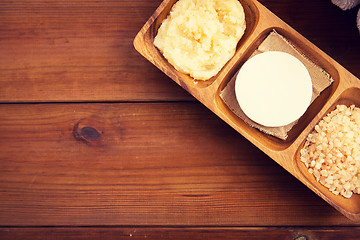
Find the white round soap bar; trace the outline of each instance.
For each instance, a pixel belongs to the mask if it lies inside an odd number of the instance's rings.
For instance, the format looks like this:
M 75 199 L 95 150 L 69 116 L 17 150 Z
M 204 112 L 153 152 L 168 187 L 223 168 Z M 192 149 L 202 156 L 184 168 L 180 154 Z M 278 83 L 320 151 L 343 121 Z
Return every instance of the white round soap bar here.
M 301 61 L 289 54 L 277 51 L 269 51 L 254 56 L 244 63 L 236 77 L 235 88 L 236 97 L 239 104 L 244 113 L 251 119 L 261 125 L 271 127 L 277 127 L 289 124 L 300 118 L 306 111 L 311 101 L 312 95 L 312 82 L 308 71 Z

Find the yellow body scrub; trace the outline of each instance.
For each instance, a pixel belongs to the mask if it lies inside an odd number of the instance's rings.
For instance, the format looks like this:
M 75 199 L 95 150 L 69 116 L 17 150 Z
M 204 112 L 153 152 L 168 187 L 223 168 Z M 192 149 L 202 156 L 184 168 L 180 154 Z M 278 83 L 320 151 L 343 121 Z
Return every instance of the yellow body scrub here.
M 173 6 L 168 16 L 162 23 L 154 40 L 154 45 L 160 50 L 163 55 L 177 70 L 190 75 L 192 77 L 199 80 L 206 80 L 216 75 L 227 62 L 235 53 L 237 44 L 243 35 L 246 27 L 244 9 L 238 0 L 178 0 Z

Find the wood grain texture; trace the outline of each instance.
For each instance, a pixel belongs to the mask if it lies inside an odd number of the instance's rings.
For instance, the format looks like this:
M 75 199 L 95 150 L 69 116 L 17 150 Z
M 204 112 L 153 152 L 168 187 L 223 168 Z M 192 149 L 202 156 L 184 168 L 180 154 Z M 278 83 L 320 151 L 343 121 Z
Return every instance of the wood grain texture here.
M 132 45 L 133 37 L 160 3 L 160 1 L 123 0 L 119 1 L 99 1 L 95 0 L 81 1 L 40 1 L 0 1 L 0 102 L 37 101 L 108 101 L 139 100 L 192 100 L 193 98 L 175 84 L 169 80 L 135 51 Z
M 156 228 L 152 227 L 148 228 L 116 228 L 118 227 L 102 228 L 96 227 L 94 228 L 4 228 L 0 228 L 0 236 L 2 240 L 31 240 L 36 239 L 40 240 L 47 239 L 85 240 L 102 239 L 132 239 L 130 240 L 143 239 L 151 240 L 166 239 L 177 240 L 184 239 L 201 240 L 205 239 L 212 240 L 227 239 L 231 240 L 246 239 L 258 240 L 269 239 L 300 240 L 336 240 L 340 239 L 353 240 L 357 240 L 360 233 L 360 228 L 337 227 L 327 228 L 302 228 L 298 227 L 294 228 L 285 227 L 281 228 L 263 227 L 249 228 L 245 227 L 223 228 L 205 228 L 201 227 L 195 228 Z
M 162 1 L 135 0 L 105 1 L 90 0 L 84 1 L 67 1 L 24 0 L 20 1 L 0 1 L 0 102 L 95 101 L 193 100 L 193 98 L 138 54 L 131 45 L 136 34 Z M 343 12 L 328 1 L 295 1 L 269 0 L 260 2 L 288 23 L 358 77 L 360 77 L 360 52 L 359 35 L 355 27 L 355 11 Z
M 350 225 L 354 224 L 309 190 L 279 166 L 209 111 L 199 103 L 138 103 L 98 104 L 0 104 L 0 193 L 0 226 L 117 226 L 121 225 L 204 226 L 249 226 Z M 86 126 L 94 131 L 82 131 Z
M 291 239 L 303 233 L 311 239 L 356 239 L 359 234 L 358 224 L 352 223 L 213 114 L 136 52 L 132 43 L 135 35 L 160 4 L 162 0 L 117 0 L 105 1 L 91 0 L 59 1 L 30 0 L 8 1 L 0 1 L 0 103 L 30 103 L 28 104 L 0 104 L 0 227 L 0 239 L 62 239 L 94 239 L 106 236 L 110 239 L 124 238 L 173 239 L 223 239 L 256 238 Z M 260 2 L 355 75 L 360 78 L 360 38 L 355 25 L 356 10 L 344 12 L 331 4 L 329 0 L 304 1 L 260 0 Z M 211 228 L 211 226 L 255 226 L 247 228 Z M 143 226 L 143 228 L 113 228 L 108 226 Z M 278 228 L 278 226 L 294 226 L 294 228 Z M 332 226 L 328 228 L 316 228 L 312 226 Z M 71 228 L 74 226 L 89 226 L 86 228 Z M 109 103 L 87 103 L 83 102 L 113 102 Z

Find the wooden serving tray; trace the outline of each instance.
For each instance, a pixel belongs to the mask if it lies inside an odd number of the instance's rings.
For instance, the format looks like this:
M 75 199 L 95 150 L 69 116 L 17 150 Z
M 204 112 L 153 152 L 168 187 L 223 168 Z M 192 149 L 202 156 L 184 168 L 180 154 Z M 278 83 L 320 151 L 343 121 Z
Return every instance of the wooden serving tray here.
M 153 43 L 154 38 L 161 23 L 167 16 L 176 0 L 164 0 L 137 35 L 134 40 L 134 45 L 137 51 L 226 122 L 275 161 L 340 212 L 353 221 L 360 222 L 360 195 L 355 194 L 349 199 L 335 195 L 319 183 L 315 179 L 300 160 L 300 151 L 308 135 L 325 114 L 335 109 L 336 105 L 340 104 L 360 106 L 360 81 L 352 74 L 279 18 L 257 1 L 253 0 L 241 0 L 245 12 L 247 28 L 244 35 L 238 43 L 235 55 L 228 62 L 217 75 L 206 81 L 195 81 L 191 77 L 176 70 L 170 65 Z M 288 139 L 284 141 L 263 133 L 247 124 L 230 110 L 220 97 L 220 93 L 236 72 L 273 29 L 290 41 L 296 48 L 313 62 L 330 74 L 334 81 L 332 85 L 323 92 L 312 104 L 289 133 Z

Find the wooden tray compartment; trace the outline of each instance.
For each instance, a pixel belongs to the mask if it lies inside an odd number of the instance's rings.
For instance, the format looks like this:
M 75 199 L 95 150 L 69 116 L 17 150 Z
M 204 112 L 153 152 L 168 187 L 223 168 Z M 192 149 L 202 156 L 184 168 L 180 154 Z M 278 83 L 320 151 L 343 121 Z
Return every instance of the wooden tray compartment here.
M 300 151 L 303 147 L 306 139 L 305 138 L 296 152 L 294 160 L 298 171 L 301 173 L 303 181 L 307 181 L 304 183 L 311 188 L 320 195 L 327 201 L 345 215 L 350 218 L 360 214 L 360 194 L 353 194 L 351 198 L 347 199 L 339 195 L 337 196 L 330 192 L 328 189 L 318 182 L 316 180 L 313 175 L 309 173 L 305 165 L 300 160 Z M 322 115 L 320 119 L 321 119 L 336 108 L 337 105 L 342 104 L 347 106 L 354 105 L 357 107 L 360 107 L 360 88 L 355 87 L 351 87 L 342 92 L 338 98 L 334 102 L 328 110 Z
M 299 152 L 307 136 L 322 117 L 338 103 L 343 102 L 359 105 L 360 93 L 360 81 L 335 61 L 258 2 L 254 0 L 240 0 L 244 8 L 247 24 L 246 32 L 238 44 L 235 54 L 216 76 L 207 81 L 194 81 L 191 77 L 176 70 L 170 65 L 153 43 L 154 38 L 162 21 L 168 14 L 172 6 L 178 0 L 165 0 L 145 24 L 135 38 L 134 43 L 136 50 L 197 99 L 285 169 L 351 220 L 360 222 L 360 197 L 355 195 L 348 200 L 340 196 L 336 196 L 312 179 L 305 169 L 299 159 Z M 239 118 L 225 105 L 220 96 L 222 90 L 240 67 L 273 29 L 290 41 L 302 53 L 317 65 L 329 73 L 334 80 L 333 84 L 321 94 L 312 104 L 290 133 L 288 140 L 284 141 L 265 134 L 256 129 L 251 127 Z
M 146 51 L 144 56 L 167 75 L 175 81 L 179 83 L 182 87 L 189 86 L 197 88 L 204 88 L 209 86 L 216 80 L 221 80 L 223 75 L 227 68 L 226 66 L 233 64 L 231 60 L 224 66 L 218 74 L 206 81 L 194 81 L 194 79 L 188 75 L 178 71 L 166 60 L 158 49 L 154 46 L 153 41 L 157 33 L 158 29 L 162 22 L 168 15 L 172 7 L 177 0 L 165 0 L 154 13 L 149 20 L 145 25 L 143 29 L 144 45 L 142 49 Z M 255 5 L 251 0 L 244 0 L 241 2 L 244 9 L 246 21 L 247 26 L 244 34 L 237 45 L 236 53 L 241 49 L 243 45 L 252 33 L 258 22 L 259 11 Z
M 280 151 L 290 146 L 292 142 L 296 139 L 305 128 L 318 113 L 328 100 L 333 94 L 337 88 L 339 83 L 339 76 L 338 72 L 330 62 L 325 59 L 319 54 L 312 49 L 309 49 L 305 43 L 298 39 L 288 31 L 282 28 L 274 27 L 275 28 L 268 29 L 260 34 L 253 43 L 243 55 L 242 57 L 237 59 L 228 77 L 227 77 L 222 81 L 216 94 L 216 99 L 217 107 L 227 115 L 231 117 L 236 124 L 241 125 L 243 129 L 253 135 L 254 137 L 263 139 L 261 140 L 266 142 L 267 146 L 276 151 Z M 221 92 L 241 67 L 245 63 L 264 40 L 274 29 L 277 32 L 290 42 L 297 50 L 318 66 L 330 74 L 334 81 L 327 89 L 323 91 L 309 107 L 308 109 L 289 133 L 289 137 L 285 141 L 264 133 L 248 125 L 239 117 L 232 112 L 224 102 L 220 96 Z

